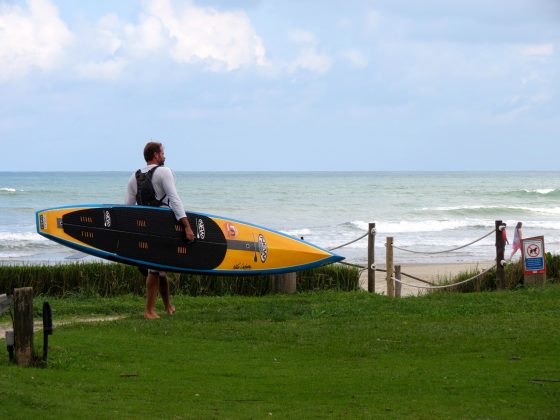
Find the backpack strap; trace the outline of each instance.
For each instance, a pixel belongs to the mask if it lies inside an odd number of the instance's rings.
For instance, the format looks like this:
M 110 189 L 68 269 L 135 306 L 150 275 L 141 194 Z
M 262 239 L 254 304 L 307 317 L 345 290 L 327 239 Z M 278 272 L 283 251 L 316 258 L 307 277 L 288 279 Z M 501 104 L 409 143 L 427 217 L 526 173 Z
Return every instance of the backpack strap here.
M 167 195 L 165 193 L 162 198 L 158 200 L 155 195 L 155 191 L 153 185 L 152 178 L 155 171 L 161 164 L 151 169 L 144 174 L 141 169 L 137 170 L 135 174 L 137 184 L 136 203 L 142 205 L 158 207 L 162 205 L 164 200 Z M 143 192 L 145 193 L 148 192 L 148 197 L 144 196 Z
M 162 165 L 158 165 L 151 169 L 150 169 L 146 175 L 147 179 L 152 185 L 153 187 L 153 183 L 152 181 L 153 175 L 156 169 L 157 169 Z M 167 195 L 165 193 L 162 198 L 158 200 L 157 198 L 155 199 L 158 206 L 164 203 L 163 202 L 163 201 Z

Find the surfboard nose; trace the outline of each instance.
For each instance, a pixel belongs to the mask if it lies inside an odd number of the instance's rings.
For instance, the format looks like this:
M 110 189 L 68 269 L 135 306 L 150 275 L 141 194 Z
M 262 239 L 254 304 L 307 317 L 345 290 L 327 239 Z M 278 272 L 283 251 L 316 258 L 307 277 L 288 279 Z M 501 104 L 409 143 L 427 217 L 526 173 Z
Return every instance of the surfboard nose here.
M 331 257 L 328 259 L 329 263 L 334 263 L 339 262 L 345 259 L 345 257 L 341 256 L 340 255 L 331 253 Z

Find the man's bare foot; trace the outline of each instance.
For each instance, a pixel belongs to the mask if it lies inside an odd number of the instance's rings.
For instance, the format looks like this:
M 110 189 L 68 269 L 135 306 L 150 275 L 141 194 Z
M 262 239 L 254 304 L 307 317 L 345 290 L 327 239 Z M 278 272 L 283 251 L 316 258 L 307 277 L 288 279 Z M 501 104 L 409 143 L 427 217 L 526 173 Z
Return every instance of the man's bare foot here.
M 153 312 L 145 312 L 145 318 L 148 319 L 159 319 L 160 317 L 157 313 Z
M 172 305 L 170 305 L 166 308 L 166 312 L 171 315 L 175 313 L 176 312 L 176 308 Z

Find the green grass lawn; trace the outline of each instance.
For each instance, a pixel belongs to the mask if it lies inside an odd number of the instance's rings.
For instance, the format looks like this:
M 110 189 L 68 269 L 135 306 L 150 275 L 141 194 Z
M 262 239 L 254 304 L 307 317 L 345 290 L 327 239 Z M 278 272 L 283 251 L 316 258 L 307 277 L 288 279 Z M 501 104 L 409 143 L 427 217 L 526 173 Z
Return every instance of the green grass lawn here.
M 7 418 L 267 418 L 505 418 L 560 418 L 560 362 L 560 285 L 543 288 L 499 293 L 439 294 L 401 299 L 392 299 L 363 292 L 327 292 L 255 298 L 245 297 L 174 297 L 177 313 L 152 322 L 142 319 L 144 301 L 141 297 L 49 299 L 56 319 L 80 316 L 129 315 L 127 319 L 93 324 L 79 324 L 57 328 L 51 338 L 48 367 L 23 369 L 7 363 L 7 352 L 0 361 L 0 417 Z M 42 342 L 42 333 L 36 334 L 36 343 Z M 38 309 L 43 299 L 36 299 Z

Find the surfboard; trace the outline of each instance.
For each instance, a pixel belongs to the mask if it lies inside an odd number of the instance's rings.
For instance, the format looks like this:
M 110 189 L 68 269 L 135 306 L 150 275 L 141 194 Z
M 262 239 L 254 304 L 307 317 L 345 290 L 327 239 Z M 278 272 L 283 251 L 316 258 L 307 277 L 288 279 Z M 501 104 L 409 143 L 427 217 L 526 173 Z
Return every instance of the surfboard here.
M 344 258 L 310 243 L 275 230 L 228 218 L 198 213 L 186 213 L 196 239 L 192 244 L 186 241 L 183 225 L 177 222 L 172 211 L 168 208 L 115 205 L 77 205 L 44 209 L 36 212 L 37 232 L 48 239 L 82 252 L 116 262 L 173 272 L 210 273 L 224 275 L 274 274 L 298 271 L 340 261 Z

